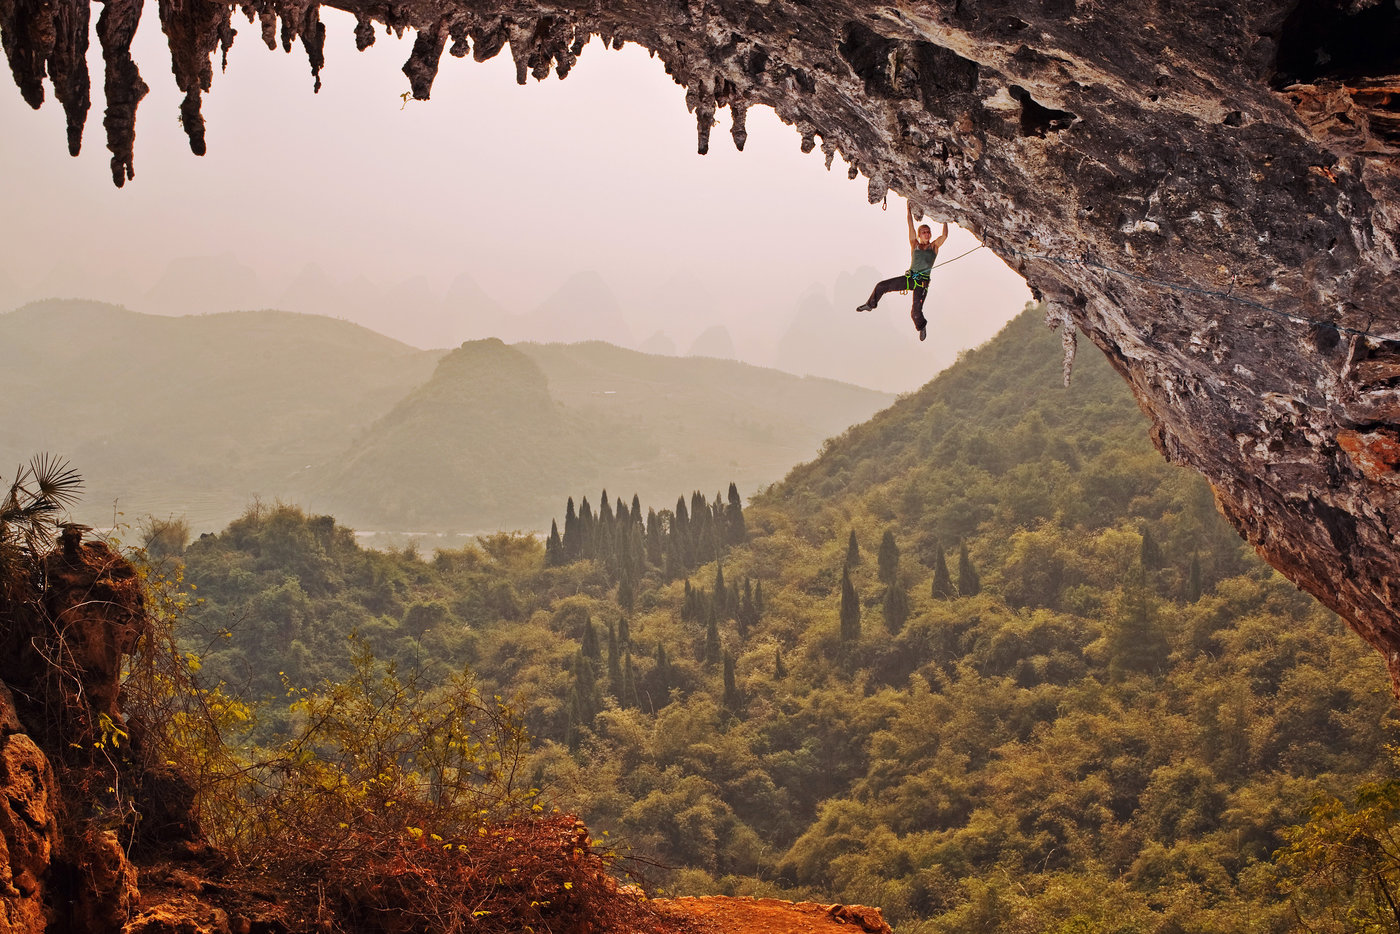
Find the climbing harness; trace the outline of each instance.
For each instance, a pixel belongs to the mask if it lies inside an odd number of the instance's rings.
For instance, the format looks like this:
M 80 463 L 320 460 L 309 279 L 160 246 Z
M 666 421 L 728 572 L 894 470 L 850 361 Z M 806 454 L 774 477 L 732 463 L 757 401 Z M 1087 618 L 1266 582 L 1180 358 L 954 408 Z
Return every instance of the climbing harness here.
M 1229 291 L 1224 291 L 1160 280 L 1112 267 L 1093 259 L 1086 253 L 1078 258 L 1069 258 L 1040 253 L 1028 252 L 1009 247 L 1002 247 L 1007 253 L 1031 259 L 1039 259 L 1064 265 L 1080 265 L 1138 281 L 1160 288 L 1186 293 L 1213 297 L 1256 309 L 1292 322 L 1330 329 L 1342 333 L 1381 340 L 1392 341 L 1400 340 L 1400 335 L 1382 335 L 1372 334 L 1369 327 L 1363 330 L 1283 311 L 1244 297 L 1234 295 L 1235 281 L 1233 277 Z

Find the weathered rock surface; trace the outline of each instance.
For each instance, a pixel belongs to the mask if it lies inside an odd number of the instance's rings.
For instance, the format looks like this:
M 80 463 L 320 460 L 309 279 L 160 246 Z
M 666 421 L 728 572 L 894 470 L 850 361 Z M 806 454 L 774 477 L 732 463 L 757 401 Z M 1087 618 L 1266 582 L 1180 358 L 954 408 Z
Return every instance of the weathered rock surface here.
M 520 79 L 568 73 L 591 33 L 615 44 L 633 40 L 652 50 L 687 93 L 704 153 L 719 109 L 730 108 L 732 140 L 742 149 L 746 108 L 765 103 L 798 129 L 803 148 L 841 156 L 868 178 L 873 202 L 894 189 L 923 210 L 966 226 L 1028 278 L 1072 351 L 1075 332 L 1098 344 L 1132 387 L 1166 457 L 1201 471 L 1215 487 L 1221 509 L 1272 564 L 1345 617 L 1385 657 L 1400 688 L 1400 312 L 1400 11 L 1393 3 L 1341 0 L 1198 0 L 1166 5 L 1137 0 L 854 2 L 850 0 L 665 0 L 631 3 L 417 0 L 339 0 L 358 20 L 357 45 L 372 44 L 377 26 L 418 31 L 406 72 L 416 97 L 427 98 L 443 52 L 485 60 L 509 45 Z M 86 4 L 79 0 L 0 0 L 0 33 L 20 92 L 37 106 L 46 72 L 76 129 L 86 111 Z M 212 84 L 212 51 L 233 41 L 232 6 L 215 0 L 158 0 L 177 79 L 188 95 L 180 113 L 195 152 L 204 151 L 199 98 Z M 118 185 L 130 169 L 130 122 L 144 88 L 124 44 L 140 7 L 108 3 L 108 130 Z M 315 1 L 248 0 L 239 4 L 270 47 L 301 41 L 318 82 L 325 34 Z
M 58 833 L 54 810 L 56 791 L 52 768 L 43 752 L 21 729 L 10 691 L 0 683 L 0 933 L 27 934 L 44 931 L 46 923 L 41 884 L 47 873 Z
M 664 912 L 692 923 L 698 922 L 704 930 L 716 930 L 732 934 L 834 934 L 838 932 L 874 934 L 890 934 L 891 930 L 879 909 L 862 906 L 828 905 L 806 902 L 797 903 L 768 898 L 707 896 L 703 897 L 684 897 L 657 902 Z
M 120 764 L 102 748 L 124 725 L 116 703 L 122 656 L 131 652 L 146 620 L 143 590 L 131 565 L 102 543 L 83 543 L 79 528 L 65 530 L 62 546 L 43 560 L 43 573 L 29 577 L 32 594 L 7 593 L 0 601 L 0 934 L 38 934 L 47 930 L 118 931 L 126 923 L 139 898 L 135 873 L 111 824 L 122 817 L 104 816 Z
M 230 918 L 224 910 L 208 905 L 196 897 L 185 895 L 142 911 L 121 929 L 122 934 L 231 934 Z

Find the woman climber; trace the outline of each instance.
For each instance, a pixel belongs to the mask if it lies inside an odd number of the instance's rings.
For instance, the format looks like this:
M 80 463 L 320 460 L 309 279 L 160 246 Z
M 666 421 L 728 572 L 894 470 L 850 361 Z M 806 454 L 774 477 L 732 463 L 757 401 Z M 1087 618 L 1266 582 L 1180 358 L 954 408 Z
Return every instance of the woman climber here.
M 927 322 L 922 309 L 926 297 L 930 271 L 934 264 L 938 249 L 945 242 L 948 235 L 948 225 L 944 221 L 940 236 L 933 241 L 931 229 L 927 224 L 920 225 L 916 231 L 911 207 L 906 205 L 909 242 L 912 254 L 910 268 L 905 274 L 881 281 L 876 286 L 865 303 L 857 307 L 858 313 L 873 310 L 884 295 L 891 291 L 912 291 L 911 317 L 919 335 L 921 341 L 926 339 Z

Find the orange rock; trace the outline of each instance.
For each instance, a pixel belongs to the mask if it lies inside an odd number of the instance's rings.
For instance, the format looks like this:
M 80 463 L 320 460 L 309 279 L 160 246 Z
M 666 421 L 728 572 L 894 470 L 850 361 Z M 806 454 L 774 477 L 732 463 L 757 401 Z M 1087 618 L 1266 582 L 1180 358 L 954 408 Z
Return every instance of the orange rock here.
M 862 906 L 828 905 L 806 902 L 797 903 L 768 898 L 705 896 L 659 900 L 656 904 L 669 914 L 711 925 L 729 934 L 850 934 L 855 929 L 869 934 L 891 934 L 891 928 L 885 923 L 879 910 Z
M 1386 429 L 1363 433 L 1348 429 L 1338 431 L 1337 442 L 1367 478 L 1373 481 L 1400 482 L 1396 472 L 1400 467 L 1400 435 Z

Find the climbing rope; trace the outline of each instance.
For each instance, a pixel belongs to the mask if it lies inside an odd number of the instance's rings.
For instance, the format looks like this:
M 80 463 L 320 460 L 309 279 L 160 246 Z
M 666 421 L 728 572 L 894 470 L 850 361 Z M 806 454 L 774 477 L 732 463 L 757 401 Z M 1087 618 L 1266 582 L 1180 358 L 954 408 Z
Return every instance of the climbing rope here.
M 979 245 L 951 259 L 937 263 L 930 268 L 930 271 L 937 269 L 957 261 L 977 251 L 985 248 L 985 245 Z
M 1324 327 L 1342 333 L 1391 341 L 1400 340 L 1400 335 L 1372 335 L 1369 326 L 1363 330 L 1283 311 L 1253 300 L 1233 294 L 1233 285 L 1231 291 L 1224 291 L 1160 280 L 1112 267 L 1092 259 L 1087 255 L 1076 259 L 1023 251 L 1008 247 L 1002 247 L 1007 253 L 1033 259 L 1039 259 L 1064 265 L 1079 265 L 1100 270 L 1161 288 L 1179 292 L 1214 297 L 1259 310 L 1295 323 Z

